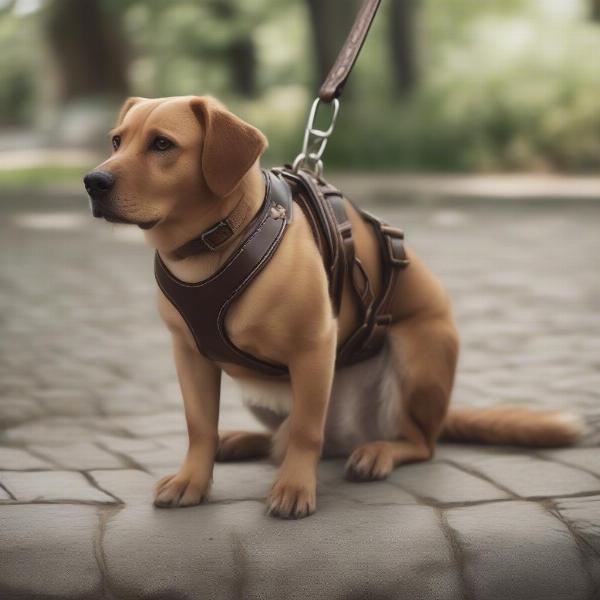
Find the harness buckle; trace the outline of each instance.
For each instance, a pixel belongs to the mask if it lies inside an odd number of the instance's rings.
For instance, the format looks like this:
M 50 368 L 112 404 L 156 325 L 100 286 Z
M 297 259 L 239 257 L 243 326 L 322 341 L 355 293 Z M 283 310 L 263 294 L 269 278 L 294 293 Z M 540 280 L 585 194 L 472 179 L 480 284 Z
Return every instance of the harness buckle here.
M 220 247 L 227 242 L 234 232 L 232 228 L 226 220 L 222 220 L 209 229 L 203 232 L 200 237 L 202 241 L 206 246 L 209 250 L 214 251 Z M 228 234 L 223 237 L 218 242 L 214 243 L 209 241 L 208 237 L 213 235 L 218 232 L 219 232 L 224 228 L 228 229 Z
M 385 234 L 398 239 L 404 240 L 404 231 L 396 227 L 391 226 L 386 223 L 382 223 L 381 227 L 381 231 Z

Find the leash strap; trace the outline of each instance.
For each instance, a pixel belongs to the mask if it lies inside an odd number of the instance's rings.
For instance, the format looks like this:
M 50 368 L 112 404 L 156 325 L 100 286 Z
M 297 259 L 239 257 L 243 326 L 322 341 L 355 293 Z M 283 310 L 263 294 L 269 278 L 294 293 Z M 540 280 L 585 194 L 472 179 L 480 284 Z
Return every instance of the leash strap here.
M 364 0 L 360 10 L 345 42 L 334 64 L 320 89 L 318 97 L 314 101 L 311 108 L 305 130 L 302 149 L 293 162 L 293 170 L 297 172 L 301 170 L 307 171 L 317 178 L 321 176 L 323 171 L 322 157 L 329 138 L 334 129 L 340 104 L 338 99 L 360 52 L 379 6 L 381 0 Z M 320 129 L 315 126 L 317 112 L 321 103 L 329 104 L 331 113 L 329 121 L 329 126 L 325 129 Z
M 331 103 L 334 99 L 339 97 L 361 50 L 380 4 L 380 0 L 364 0 L 360 10 L 345 42 L 334 64 L 319 91 L 319 99 L 326 103 Z

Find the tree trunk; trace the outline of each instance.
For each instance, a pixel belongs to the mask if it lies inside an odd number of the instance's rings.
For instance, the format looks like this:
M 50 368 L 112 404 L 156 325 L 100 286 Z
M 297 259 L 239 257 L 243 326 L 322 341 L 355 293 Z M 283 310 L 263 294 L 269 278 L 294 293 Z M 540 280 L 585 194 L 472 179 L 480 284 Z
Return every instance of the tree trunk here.
M 256 96 L 257 90 L 256 72 L 257 68 L 256 49 L 253 39 L 249 36 L 234 41 L 226 52 L 226 57 L 229 67 L 232 84 L 234 91 L 243 96 L 248 97 Z
M 122 33 L 119 13 L 115 12 L 108 13 L 100 0 L 52 0 L 47 6 L 44 25 L 50 48 L 58 66 L 60 82 L 60 100 L 64 103 L 75 99 L 103 95 L 126 96 L 129 91 L 127 72 L 128 61 L 126 44 Z
M 391 57 L 391 64 L 394 87 L 397 94 L 401 96 L 406 96 L 414 89 L 418 81 L 416 25 L 417 9 L 418 0 L 391 0 L 390 5 L 389 32 L 389 38 Z
M 308 6 L 314 46 L 318 81 L 319 86 L 324 81 L 338 54 L 355 19 L 357 10 L 357 3 L 353 0 L 306 0 Z
M 254 97 L 257 92 L 257 58 L 256 47 L 251 32 L 242 30 L 238 36 L 232 39 L 224 50 L 222 55 L 229 69 L 231 86 L 237 94 L 247 97 Z M 212 0 L 211 7 L 216 17 L 226 22 L 233 23 L 239 18 L 239 10 L 232 0 Z

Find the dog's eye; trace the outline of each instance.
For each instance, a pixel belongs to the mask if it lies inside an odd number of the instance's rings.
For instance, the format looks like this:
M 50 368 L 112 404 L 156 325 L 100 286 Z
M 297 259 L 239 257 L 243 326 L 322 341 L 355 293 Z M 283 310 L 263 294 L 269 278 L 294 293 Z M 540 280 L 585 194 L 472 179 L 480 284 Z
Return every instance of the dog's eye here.
M 116 135 L 112 137 L 112 145 L 114 150 L 116 150 L 120 147 L 121 141 L 121 137 L 118 135 Z
M 151 149 L 161 152 L 168 150 L 174 146 L 173 142 L 166 138 L 161 136 L 157 136 L 152 142 Z

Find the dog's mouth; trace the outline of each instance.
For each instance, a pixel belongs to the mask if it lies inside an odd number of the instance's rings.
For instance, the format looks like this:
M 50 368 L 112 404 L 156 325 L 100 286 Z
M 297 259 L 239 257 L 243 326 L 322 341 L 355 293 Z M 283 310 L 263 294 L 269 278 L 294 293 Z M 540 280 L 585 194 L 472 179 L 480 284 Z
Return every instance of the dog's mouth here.
M 108 222 L 113 223 L 135 225 L 144 230 L 148 230 L 155 226 L 160 221 L 157 219 L 146 221 L 134 221 L 121 216 L 113 212 L 109 209 L 105 207 L 100 207 L 96 204 L 92 204 L 92 213 L 95 218 L 103 218 Z

